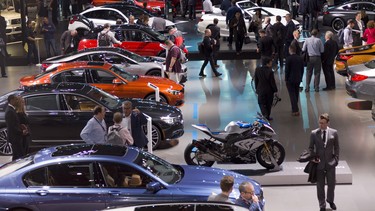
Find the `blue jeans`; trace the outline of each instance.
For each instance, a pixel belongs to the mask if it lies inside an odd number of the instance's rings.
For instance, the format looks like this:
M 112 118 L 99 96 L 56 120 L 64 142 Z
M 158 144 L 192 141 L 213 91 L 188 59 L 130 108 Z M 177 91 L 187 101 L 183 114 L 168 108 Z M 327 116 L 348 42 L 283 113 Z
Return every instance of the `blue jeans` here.
M 51 57 L 51 54 L 50 51 L 52 47 L 53 55 L 54 56 L 56 56 L 57 55 L 55 41 L 54 39 L 44 39 L 45 48 L 47 53 L 47 56 L 48 58 Z

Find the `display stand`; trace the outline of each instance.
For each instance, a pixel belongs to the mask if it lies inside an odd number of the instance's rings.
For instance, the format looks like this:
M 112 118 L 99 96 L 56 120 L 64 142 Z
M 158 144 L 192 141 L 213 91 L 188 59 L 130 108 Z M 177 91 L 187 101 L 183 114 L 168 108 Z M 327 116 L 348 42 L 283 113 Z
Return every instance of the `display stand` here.
M 148 149 L 149 154 L 150 153 L 153 153 L 152 140 L 152 118 L 149 116 L 145 114 L 144 114 L 147 120 L 147 139 L 149 140 L 147 145 Z
M 37 47 L 38 57 L 38 64 L 35 65 L 39 67 L 41 66 L 40 55 L 40 50 L 39 41 L 43 39 L 44 38 L 35 38 Z
M 155 85 L 151 83 L 148 83 L 148 87 L 153 88 L 151 89 L 155 90 L 155 100 L 158 102 L 160 102 L 160 94 L 159 87 L 158 87 Z

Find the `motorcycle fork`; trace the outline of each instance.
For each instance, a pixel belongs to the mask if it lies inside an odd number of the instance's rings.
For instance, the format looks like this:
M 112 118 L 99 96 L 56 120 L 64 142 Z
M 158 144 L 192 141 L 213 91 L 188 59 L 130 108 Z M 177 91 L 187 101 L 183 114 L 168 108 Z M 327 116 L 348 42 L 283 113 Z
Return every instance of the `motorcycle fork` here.
M 271 171 L 277 171 L 281 170 L 281 166 L 278 165 L 277 162 L 274 157 L 273 154 L 270 149 L 268 145 L 268 143 L 265 143 L 264 145 L 267 152 L 270 157 L 271 161 L 271 162 L 274 166 L 274 168 L 272 169 L 269 170 Z

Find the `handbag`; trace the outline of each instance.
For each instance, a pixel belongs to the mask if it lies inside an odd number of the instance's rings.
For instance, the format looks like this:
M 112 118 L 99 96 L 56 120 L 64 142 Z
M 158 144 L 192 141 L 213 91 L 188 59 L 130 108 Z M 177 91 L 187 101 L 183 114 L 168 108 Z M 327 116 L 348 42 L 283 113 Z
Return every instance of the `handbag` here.
M 251 43 L 251 40 L 249 36 L 246 36 L 244 39 L 244 44 L 248 44 Z
M 258 27 L 256 22 L 255 21 L 251 21 L 249 25 L 248 32 L 255 32 L 257 27 Z

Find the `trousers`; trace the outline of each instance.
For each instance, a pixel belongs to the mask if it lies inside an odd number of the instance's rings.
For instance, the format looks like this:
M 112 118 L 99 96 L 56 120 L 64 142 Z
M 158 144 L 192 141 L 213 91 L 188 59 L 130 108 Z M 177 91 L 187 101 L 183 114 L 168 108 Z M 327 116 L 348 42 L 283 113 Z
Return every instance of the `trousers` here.
M 309 62 L 307 63 L 306 76 L 306 89 L 309 89 L 312 76 L 313 72 L 314 74 L 314 88 L 315 90 L 319 90 L 320 79 L 321 67 L 321 57 L 319 56 L 312 56 L 310 57 L 309 58 Z
M 327 170 L 317 170 L 317 195 L 319 203 L 320 208 L 325 208 L 326 206 L 326 201 L 328 201 L 330 203 L 334 202 L 334 194 L 336 179 L 336 170 L 335 168 L 331 168 Z M 325 193 L 325 183 L 327 179 L 327 187 L 328 185 L 327 192 L 327 200 L 326 200 Z

